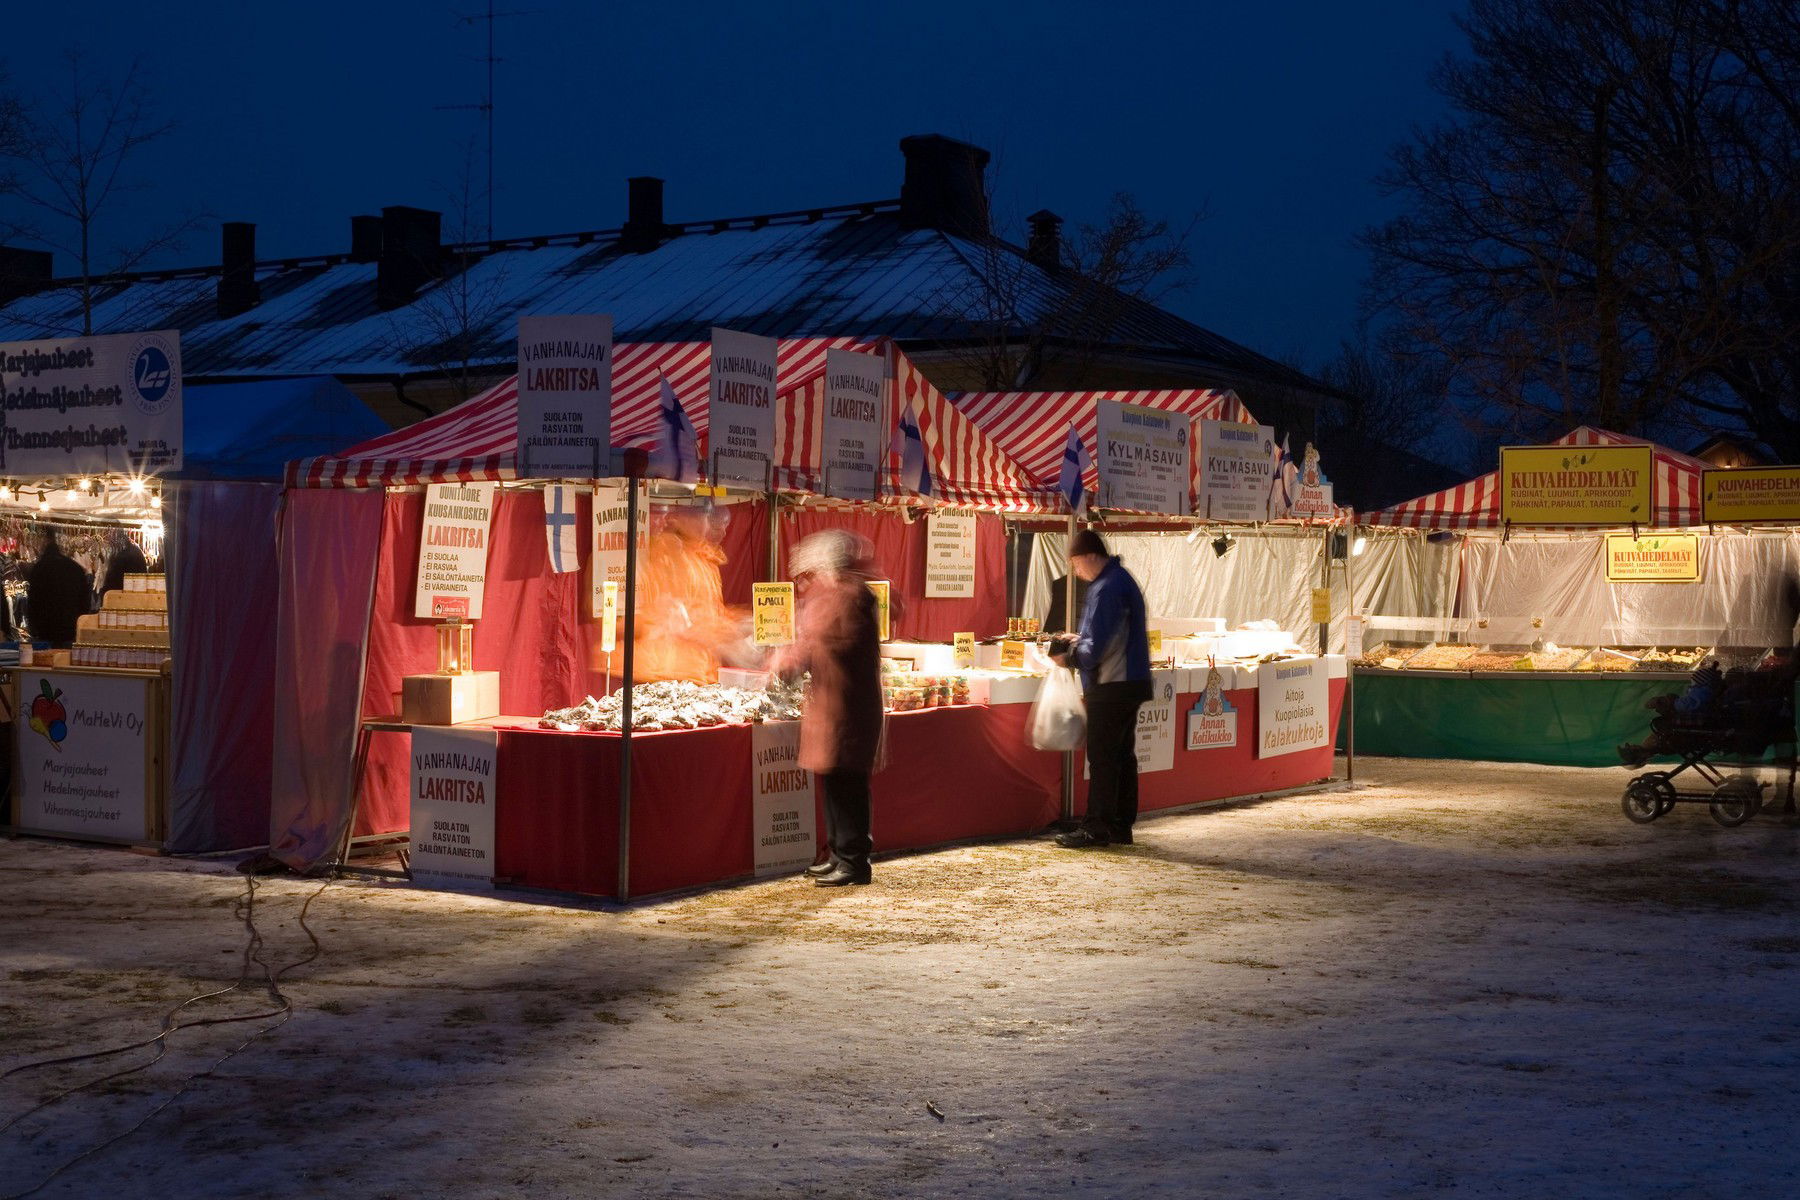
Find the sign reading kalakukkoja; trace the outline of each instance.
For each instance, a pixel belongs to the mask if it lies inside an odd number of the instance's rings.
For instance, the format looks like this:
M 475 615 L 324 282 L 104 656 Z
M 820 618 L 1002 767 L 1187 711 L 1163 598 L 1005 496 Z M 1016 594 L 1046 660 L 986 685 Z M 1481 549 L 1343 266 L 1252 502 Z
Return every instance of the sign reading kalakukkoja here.
M 1616 526 L 1651 523 L 1653 516 L 1652 496 L 1653 448 L 1646 444 L 1626 446 L 1579 446 L 1567 445 L 1504 447 L 1500 452 L 1500 497 L 1502 521 L 1514 525 L 1577 526 Z

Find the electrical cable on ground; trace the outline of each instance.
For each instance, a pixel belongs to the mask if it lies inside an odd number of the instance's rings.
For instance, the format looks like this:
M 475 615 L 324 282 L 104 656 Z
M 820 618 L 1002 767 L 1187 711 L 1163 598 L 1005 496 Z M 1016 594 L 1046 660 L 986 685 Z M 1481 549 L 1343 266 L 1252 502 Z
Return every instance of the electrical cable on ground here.
M 72 1167 L 131 1136 L 172 1105 L 198 1080 L 211 1077 L 220 1067 L 259 1038 L 286 1023 L 292 1016 L 293 1004 L 280 988 L 280 979 L 291 970 L 315 961 L 324 949 L 307 922 L 308 909 L 331 882 L 330 878 L 306 898 L 300 909 L 297 922 L 311 944 L 308 952 L 296 960 L 274 969 L 262 956 L 264 940 L 255 923 L 256 875 L 246 875 L 246 890 L 233 911 L 241 918 L 247 933 L 238 979 L 226 987 L 192 996 L 165 1013 L 159 1033 L 150 1038 L 102 1050 L 23 1064 L 0 1073 L 0 1080 L 33 1069 L 105 1058 L 154 1045 L 157 1051 L 146 1062 L 103 1075 L 52 1095 L 0 1124 L 2 1134 L 23 1120 L 71 1096 L 153 1066 L 167 1054 L 170 1034 L 186 1029 L 261 1020 L 269 1021 L 204 1069 L 188 1076 L 165 1098 L 131 1126 L 62 1163 L 31 1188 L 1 1196 L 0 1200 L 19 1200 L 37 1193 Z M 178 1022 L 179 1014 L 191 1005 L 244 989 L 250 982 L 252 963 L 262 968 L 262 985 L 275 1007 L 248 1014 Z

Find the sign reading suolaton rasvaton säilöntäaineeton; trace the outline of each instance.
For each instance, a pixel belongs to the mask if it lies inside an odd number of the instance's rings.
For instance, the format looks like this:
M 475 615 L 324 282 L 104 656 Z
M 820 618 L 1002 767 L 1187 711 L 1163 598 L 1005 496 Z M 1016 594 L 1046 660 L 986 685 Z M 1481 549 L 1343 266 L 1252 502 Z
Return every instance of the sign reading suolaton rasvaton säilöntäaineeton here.
M 777 339 L 716 328 L 712 329 L 709 406 L 708 456 L 710 468 L 719 483 L 733 483 L 764 490 L 770 486 L 775 444 L 775 406 L 777 375 Z
M 522 315 L 518 320 L 517 429 L 521 477 L 597 479 L 609 471 L 612 350 L 612 318 L 608 315 Z
M 491 526 L 497 484 L 492 483 L 430 484 L 426 490 L 415 602 L 415 617 L 479 619 L 482 613 Z
M 0 344 L 0 393 L 4 399 L 4 435 L 0 439 L 0 469 L 13 476 L 62 476 L 114 472 L 136 474 L 169 472 L 181 469 L 183 414 L 179 332 L 171 330 Z
M 1099 507 L 1180 515 L 1187 514 L 1191 472 L 1191 420 L 1186 414 L 1104 400 L 1097 402 L 1098 461 Z

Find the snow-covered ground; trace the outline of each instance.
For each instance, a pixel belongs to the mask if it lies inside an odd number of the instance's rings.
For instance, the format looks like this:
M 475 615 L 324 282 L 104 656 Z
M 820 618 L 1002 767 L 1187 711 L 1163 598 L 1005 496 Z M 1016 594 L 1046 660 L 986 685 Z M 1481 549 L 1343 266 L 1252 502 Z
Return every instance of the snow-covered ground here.
M 874 887 L 823 892 L 786 879 L 620 910 L 346 881 L 329 884 L 310 909 L 324 955 L 285 976 L 295 1015 L 202 1078 L 130 1136 L 69 1168 L 39 1196 L 1206 1196 L 1794 1197 L 1800 1190 L 1791 1108 L 1799 1076 L 1800 830 L 1775 811 L 1729 831 L 1689 806 L 1646 828 L 1626 823 L 1617 805 L 1624 772 L 1365 759 L 1366 786 L 1147 821 L 1135 847 L 1078 854 L 1040 842 L 974 846 L 878 863 Z M 225 866 L 18 840 L 0 843 L 0 1068 L 144 1038 L 179 1000 L 238 977 L 243 881 Z M 240 1024 L 182 1031 L 156 1067 L 51 1105 L 0 1134 L 0 1194 L 13 1194 L 145 1115 L 258 1027 Z M 256 892 L 266 958 L 287 963 L 309 947 L 293 918 L 319 882 L 273 878 Z M 0 1123 L 59 1089 L 137 1059 L 132 1056 L 0 1079 Z M 256 990 L 191 1006 L 188 1016 L 255 1012 L 268 998 Z

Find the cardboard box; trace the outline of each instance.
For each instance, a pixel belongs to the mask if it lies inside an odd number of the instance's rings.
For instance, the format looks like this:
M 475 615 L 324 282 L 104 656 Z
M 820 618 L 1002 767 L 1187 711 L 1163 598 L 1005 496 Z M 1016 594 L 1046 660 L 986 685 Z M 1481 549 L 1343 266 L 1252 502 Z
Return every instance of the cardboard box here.
M 114 589 L 104 594 L 103 609 L 116 611 L 125 610 L 166 612 L 166 595 L 160 592 L 130 592 Z
M 402 701 L 402 720 L 408 724 L 448 725 L 497 716 L 500 712 L 499 693 L 499 673 L 495 671 L 478 671 L 461 675 L 424 674 L 403 676 Z

